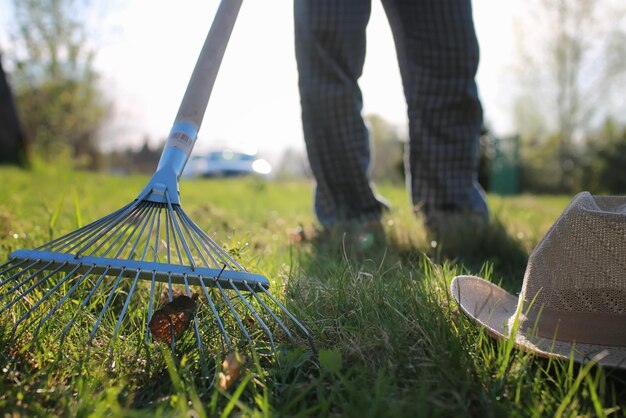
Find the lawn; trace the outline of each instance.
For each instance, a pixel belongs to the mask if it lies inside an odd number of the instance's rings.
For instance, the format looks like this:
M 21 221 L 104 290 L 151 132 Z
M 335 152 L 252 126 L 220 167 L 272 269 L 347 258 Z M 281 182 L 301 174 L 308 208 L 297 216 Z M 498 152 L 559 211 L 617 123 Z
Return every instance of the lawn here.
M 316 341 L 314 351 L 300 333 L 294 344 L 275 327 L 276 354 L 246 355 L 238 375 L 228 387 L 217 384 L 226 352 L 205 305 L 198 307 L 200 333 L 208 350 L 200 360 L 192 331 L 182 338 L 172 354 L 167 345 L 144 340 L 142 331 L 147 300 L 140 291 L 129 306 L 128 322 L 113 345 L 106 345 L 115 325 L 115 316 L 105 317 L 96 343 L 88 345 L 86 336 L 95 316 L 87 315 L 61 345 L 59 335 L 88 288 L 57 310 L 34 342 L 29 328 L 15 344 L 7 338 L 18 313 L 10 309 L 0 315 L 0 369 L 0 416 L 255 416 L 352 417 L 469 416 L 474 417 L 525 416 L 626 416 L 626 373 L 542 359 L 491 340 L 460 313 L 449 296 L 449 283 L 457 273 L 478 274 L 516 293 L 520 289 L 527 255 L 569 201 L 569 197 L 488 197 L 495 217 L 483 239 L 460 235 L 457 244 L 465 256 L 453 260 L 446 256 L 451 249 L 429 241 L 418 219 L 413 216 L 403 186 L 383 185 L 378 190 L 394 204 L 384 220 L 386 242 L 363 248 L 346 237 L 319 243 L 303 241 L 289 232 L 300 224 L 307 228 L 315 224 L 311 209 L 311 185 L 307 182 L 268 182 L 255 179 L 185 180 L 181 186 L 182 208 L 206 232 L 239 260 L 249 271 L 270 277 L 272 294 L 294 312 Z M 142 176 L 119 177 L 46 167 L 28 171 L 0 167 L 0 264 L 16 249 L 33 248 L 110 213 L 133 200 L 148 180 Z M 6 289 L 0 288 L 0 308 L 7 303 Z M 254 333 L 254 341 L 263 345 L 264 333 Z M 110 308 L 117 312 L 122 308 L 114 302 Z M 138 286 L 144 291 L 149 284 L 141 281 Z M 108 349 L 115 348 L 111 363 Z

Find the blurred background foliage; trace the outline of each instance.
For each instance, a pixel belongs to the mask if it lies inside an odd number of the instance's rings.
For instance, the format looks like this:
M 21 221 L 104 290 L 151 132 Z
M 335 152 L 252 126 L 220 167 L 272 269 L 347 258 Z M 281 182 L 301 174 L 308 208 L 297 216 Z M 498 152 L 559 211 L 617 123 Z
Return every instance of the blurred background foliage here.
M 14 68 L 10 77 L 15 103 L 34 156 L 48 162 L 70 157 L 78 167 L 103 168 L 98 147 L 99 133 L 106 120 L 110 106 L 98 82 L 100 78 L 92 65 L 97 51 L 88 43 L 88 34 L 84 19 L 84 13 L 90 3 L 73 0 L 11 0 L 14 13 L 14 23 L 11 35 L 11 49 L 7 51 Z

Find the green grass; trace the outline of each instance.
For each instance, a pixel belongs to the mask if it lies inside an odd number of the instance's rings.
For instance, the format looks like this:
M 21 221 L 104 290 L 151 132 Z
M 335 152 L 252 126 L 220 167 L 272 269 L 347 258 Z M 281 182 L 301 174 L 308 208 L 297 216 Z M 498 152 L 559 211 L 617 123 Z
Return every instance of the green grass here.
M 626 416 L 626 373 L 542 359 L 513 349 L 507 343 L 496 343 L 459 313 L 448 292 L 450 280 L 458 273 L 480 274 L 514 292 L 519 291 L 527 255 L 568 202 L 569 197 L 489 197 L 495 217 L 483 239 L 470 241 L 465 237 L 443 247 L 429 242 L 419 220 L 413 216 L 403 187 L 383 186 L 379 191 L 395 205 L 385 220 L 386 245 L 376 244 L 368 250 L 354 247 L 349 239 L 319 244 L 291 242 L 289 231 L 298 225 L 312 226 L 311 186 L 308 182 L 272 183 L 249 179 L 182 182 L 182 206 L 191 218 L 212 237 L 237 254 L 247 269 L 272 278 L 272 293 L 292 309 L 313 334 L 318 352 L 303 344 L 291 345 L 283 334 L 277 331 L 278 355 L 247 358 L 235 383 L 224 391 L 215 385 L 223 354 L 215 330 L 205 329 L 211 351 L 201 363 L 191 334 L 182 339 L 173 356 L 167 347 L 142 342 L 146 296 L 143 282 L 114 349 L 115 368 L 109 367 L 107 337 L 113 332 L 120 299 L 103 321 L 102 330 L 91 349 L 86 343 L 94 316 L 82 318 L 60 348 L 58 335 L 77 305 L 71 301 L 54 315 L 33 344 L 29 339 L 31 328 L 17 344 L 8 344 L 7 331 L 20 312 L 18 306 L 0 317 L 0 344 L 5 344 L 0 357 L 0 416 L 13 413 L 23 416 L 205 416 L 353 416 L 364 417 L 443 416 L 497 417 L 502 416 Z M 35 247 L 109 213 L 134 199 L 147 181 L 146 177 L 117 177 L 44 168 L 33 171 L 0 168 L 0 260 L 5 260 L 14 249 Z M 447 252 L 462 248 L 462 259 L 447 259 Z M 255 333 L 255 339 L 261 343 L 264 336 Z

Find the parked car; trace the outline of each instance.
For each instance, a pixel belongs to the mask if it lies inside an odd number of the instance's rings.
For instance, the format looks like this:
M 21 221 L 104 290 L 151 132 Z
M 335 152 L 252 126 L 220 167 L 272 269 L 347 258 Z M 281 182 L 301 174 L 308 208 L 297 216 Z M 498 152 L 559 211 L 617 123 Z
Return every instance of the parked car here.
M 204 154 L 191 156 L 186 165 L 182 175 L 187 178 L 200 177 L 227 177 L 251 175 L 258 175 L 265 176 L 271 173 L 271 165 L 265 160 L 257 157 L 255 154 L 237 151 L 229 148 L 213 151 Z

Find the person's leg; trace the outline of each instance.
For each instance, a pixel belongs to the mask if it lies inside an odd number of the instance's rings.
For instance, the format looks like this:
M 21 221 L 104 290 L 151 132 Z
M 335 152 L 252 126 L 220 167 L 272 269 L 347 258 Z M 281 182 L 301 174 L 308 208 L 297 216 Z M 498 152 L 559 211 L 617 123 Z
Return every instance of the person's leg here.
M 383 205 L 372 189 L 369 180 L 370 149 L 369 136 L 361 114 L 362 106 L 362 95 L 356 80 L 361 76 L 365 55 L 365 33 L 371 9 L 370 0 L 295 0 L 294 4 L 296 57 L 298 66 L 303 128 L 309 161 L 316 180 L 315 211 L 321 224 L 328 227 L 341 222 L 366 222 L 379 219 Z
M 415 206 L 422 209 L 426 222 L 432 226 L 449 214 L 468 213 L 483 221 L 488 220 L 488 210 L 482 188 L 477 184 L 478 143 L 482 122 L 482 108 L 479 100 L 475 77 L 479 56 L 479 48 L 473 25 L 471 0 L 382 0 L 394 35 L 408 108 L 410 140 L 406 156 L 408 186 Z

